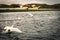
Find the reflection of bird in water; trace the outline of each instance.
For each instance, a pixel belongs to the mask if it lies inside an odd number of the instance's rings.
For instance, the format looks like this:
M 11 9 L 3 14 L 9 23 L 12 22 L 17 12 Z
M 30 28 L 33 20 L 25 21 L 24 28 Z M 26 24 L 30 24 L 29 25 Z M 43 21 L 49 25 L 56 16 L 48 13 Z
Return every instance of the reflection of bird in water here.
M 8 27 L 10 26 L 7 26 L 3 29 L 6 30 L 2 32 L 5 33 L 6 33 L 10 31 L 10 32 L 14 32 L 21 33 L 23 32 L 17 28 L 15 28 L 12 26 Z

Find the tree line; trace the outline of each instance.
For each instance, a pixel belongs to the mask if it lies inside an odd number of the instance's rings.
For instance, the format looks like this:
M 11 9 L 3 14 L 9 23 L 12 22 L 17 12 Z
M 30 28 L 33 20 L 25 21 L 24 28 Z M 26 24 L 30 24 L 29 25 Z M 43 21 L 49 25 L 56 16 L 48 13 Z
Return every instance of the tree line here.
M 33 6 L 31 5 L 35 5 L 36 7 L 40 6 L 40 8 L 51 8 L 60 9 L 60 3 L 51 5 L 47 4 L 40 4 L 33 3 L 29 4 L 26 4 L 22 6 L 24 7 L 28 7 L 29 8 Z M 20 8 L 21 4 L 13 4 L 9 5 L 5 4 L 0 4 L 0 8 Z

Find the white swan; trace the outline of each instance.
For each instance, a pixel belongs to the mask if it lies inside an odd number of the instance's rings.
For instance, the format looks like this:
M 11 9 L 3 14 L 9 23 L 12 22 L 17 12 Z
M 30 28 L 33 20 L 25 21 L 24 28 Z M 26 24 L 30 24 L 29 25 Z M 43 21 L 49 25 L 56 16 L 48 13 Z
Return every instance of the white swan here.
M 9 29 L 11 32 L 15 32 L 22 33 L 22 31 L 17 28 L 15 28 L 12 26 L 6 26 L 4 29 L 6 30 L 2 32 L 5 33 L 7 33 Z

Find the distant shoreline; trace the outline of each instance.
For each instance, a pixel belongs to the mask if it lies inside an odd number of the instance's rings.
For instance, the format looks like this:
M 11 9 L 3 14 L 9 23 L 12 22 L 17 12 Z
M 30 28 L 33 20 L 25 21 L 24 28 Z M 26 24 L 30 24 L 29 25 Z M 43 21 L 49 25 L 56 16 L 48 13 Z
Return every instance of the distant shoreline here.
M 38 11 L 60 11 L 60 9 L 55 9 L 47 8 L 35 9 L 25 9 L 13 8 L 0 8 L 0 12 L 27 12 Z

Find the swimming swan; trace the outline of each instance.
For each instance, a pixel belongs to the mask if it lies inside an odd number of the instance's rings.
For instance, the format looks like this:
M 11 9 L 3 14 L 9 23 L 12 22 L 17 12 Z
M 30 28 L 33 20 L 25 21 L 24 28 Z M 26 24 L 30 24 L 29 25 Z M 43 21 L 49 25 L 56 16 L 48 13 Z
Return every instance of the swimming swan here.
M 6 26 L 4 29 L 6 30 L 2 32 L 4 32 L 7 33 L 9 29 L 10 31 L 11 32 L 15 32 L 22 33 L 22 31 L 17 28 L 15 28 L 12 26 Z

